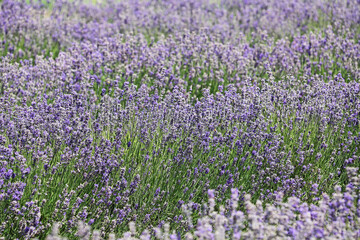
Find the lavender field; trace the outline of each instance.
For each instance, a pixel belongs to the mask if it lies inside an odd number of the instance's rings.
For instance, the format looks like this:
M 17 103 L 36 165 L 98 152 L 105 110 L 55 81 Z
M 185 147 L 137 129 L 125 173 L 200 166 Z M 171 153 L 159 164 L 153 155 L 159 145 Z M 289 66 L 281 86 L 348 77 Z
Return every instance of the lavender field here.
M 166 240 L 189 239 L 360 239 L 360 0 L 143 0 L 77 1 L 0 0 L 0 239 L 45 239 L 49 240 L 86 239 L 161 239 Z

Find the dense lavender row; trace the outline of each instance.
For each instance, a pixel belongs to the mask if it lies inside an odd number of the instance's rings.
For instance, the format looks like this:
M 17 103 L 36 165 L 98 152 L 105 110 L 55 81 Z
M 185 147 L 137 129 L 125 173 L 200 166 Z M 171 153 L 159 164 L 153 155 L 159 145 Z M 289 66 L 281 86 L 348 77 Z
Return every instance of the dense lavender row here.
M 0 14 L 1 32 L 4 40 L 1 47 L 3 52 L 20 52 L 19 55 L 34 56 L 41 53 L 46 54 L 52 51 L 56 52 L 71 45 L 73 41 L 86 41 L 97 42 L 104 37 L 110 37 L 120 33 L 135 34 L 142 33 L 150 40 L 159 36 L 180 33 L 186 29 L 196 33 L 204 28 L 209 30 L 212 34 L 219 34 L 222 42 L 229 42 L 240 33 L 247 33 L 249 37 L 255 32 L 267 31 L 276 36 L 289 35 L 294 36 L 327 27 L 330 23 L 336 29 L 346 28 L 355 30 L 359 34 L 360 5 L 358 0 L 336 1 L 318 0 L 314 1 L 280 0 L 282 1 L 252 0 L 237 1 L 231 0 L 212 1 L 208 0 L 168 0 L 164 1 L 144 0 L 107 1 L 103 4 L 91 5 L 76 1 L 71 3 L 66 1 L 57 1 L 50 3 L 51 11 L 48 4 L 37 3 L 27 4 L 23 1 L 4 0 L 1 6 L 2 10 Z
M 287 203 L 283 203 L 283 195 L 279 192 L 273 205 L 267 204 L 264 209 L 263 203 L 259 200 L 254 205 L 251 201 L 251 195 L 245 195 L 243 201 L 246 211 L 238 211 L 239 193 L 238 189 L 231 189 L 231 198 L 228 199 L 226 207 L 221 206 L 217 212 L 215 209 L 215 193 L 213 189 L 208 191 L 209 200 L 208 204 L 204 204 L 202 215 L 195 226 L 192 223 L 191 214 L 191 210 L 194 203 L 190 202 L 189 204 L 183 206 L 184 213 L 186 217 L 185 221 L 188 228 L 192 230 L 193 234 L 189 232 L 185 234 L 185 239 L 213 239 L 217 240 L 232 239 L 324 239 L 358 239 L 360 236 L 359 205 L 356 200 L 358 196 L 360 183 L 356 168 L 347 168 L 348 172 L 351 178 L 350 183 L 346 188 L 346 190 L 343 194 L 339 185 L 335 186 L 335 192 L 331 198 L 325 193 L 317 205 L 302 203 L 300 199 L 293 197 L 289 198 Z M 164 224 L 163 228 L 154 227 L 153 231 L 156 239 L 173 240 L 179 239 L 178 235 L 175 231 L 171 231 L 169 224 Z M 92 234 L 91 227 L 79 221 L 77 236 L 83 240 L 90 239 L 99 240 L 101 235 L 96 229 Z M 136 224 L 130 221 L 129 226 L 130 231 L 125 233 L 121 239 L 126 240 L 136 240 L 138 235 L 136 232 Z M 49 240 L 59 240 L 63 239 L 58 233 L 59 224 L 55 224 L 52 233 L 46 238 Z M 139 239 L 144 240 L 151 239 L 150 231 L 146 230 L 141 234 Z M 115 234 L 109 234 L 109 240 L 116 239 Z
M 360 123 L 360 1 L 316 1 L 310 4 L 306 1 L 189 1 L 123 1 L 91 5 L 80 2 L 30 3 L 6 0 L 1 3 L 0 20 L 1 26 L 0 99 L 0 236 L 12 239 L 46 238 L 55 223 L 55 231 L 51 239 L 57 239 L 57 229 L 65 236 L 73 240 L 80 222 L 80 234 L 87 240 L 90 225 L 97 235 L 107 238 L 110 232 L 122 237 L 131 221 L 131 233 L 125 233 L 127 239 L 134 234 L 134 223 L 138 231 L 148 230 L 142 237 L 172 238 L 232 239 L 277 238 L 302 239 L 309 237 L 333 239 L 359 237 L 359 212 Z M 164 226 L 166 234 L 161 237 L 159 232 Z M 210 208 L 204 205 L 209 200 Z
M 245 36 L 240 36 L 231 44 L 223 44 L 219 42 L 219 36 L 203 30 L 201 34 L 196 34 L 185 31 L 170 38 L 162 39 L 149 45 L 142 35 L 128 36 L 119 35 L 115 37 L 102 39 L 102 44 L 93 44 L 87 41 L 76 43 L 54 60 L 43 59 L 39 56 L 36 61 L 37 67 L 48 68 L 42 70 L 40 74 L 33 70 L 33 64 L 26 60 L 20 62 L 23 71 L 18 71 L 18 64 L 12 65 L 11 55 L 2 62 L 3 88 L 7 86 L 16 91 L 22 86 L 22 94 L 31 95 L 40 91 L 47 94 L 51 98 L 52 91 L 61 87 L 63 92 L 71 93 L 71 91 L 93 95 L 93 90 L 99 99 L 104 94 L 113 94 L 114 87 L 118 86 L 122 87 L 125 82 L 139 86 L 146 84 L 150 87 L 155 87 L 158 92 L 171 90 L 176 86 L 183 87 L 195 97 L 201 97 L 203 89 L 209 88 L 212 94 L 231 84 L 240 89 L 244 81 L 253 81 L 261 85 L 261 81 L 273 78 L 276 81 L 292 78 L 299 79 L 309 84 L 317 77 L 326 82 L 342 77 L 347 82 L 353 81 L 360 78 L 359 54 L 360 45 L 358 40 L 348 38 L 352 35 L 350 30 L 338 31 L 347 38 L 338 37 L 330 26 L 324 32 L 325 36 L 312 34 L 308 37 L 303 35 L 295 37 L 291 42 L 285 38 L 277 41 L 263 33 L 258 41 L 248 43 Z M 33 89 L 21 79 L 24 74 L 29 82 L 37 78 L 37 87 Z
M 2 204 L 7 214 L 3 216 L 3 232 L 15 229 L 21 229 L 20 233 L 36 234 L 53 221 L 65 221 L 71 228 L 79 219 L 91 222 L 97 219 L 95 226 L 109 226 L 102 217 L 112 223 L 109 230 L 117 230 L 129 220 L 136 220 L 147 226 L 156 220 L 172 218 L 176 221 L 181 216 L 180 205 L 190 200 L 201 203 L 204 193 L 213 187 L 219 191 L 218 201 L 222 201 L 231 187 L 237 187 L 261 199 L 272 201 L 278 192 L 309 201 L 325 192 L 331 191 L 333 183 L 346 176 L 344 171 L 346 166 L 359 166 L 359 110 L 359 83 L 346 84 L 342 79 L 328 83 L 316 79 L 310 84 L 283 82 L 264 83 L 261 90 L 251 82 L 245 82 L 239 93 L 231 84 L 223 94 L 210 95 L 205 89 L 204 97 L 193 105 L 189 103 L 189 94 L 177 87 L 162 98 L 143 85 L 137 91 L 134 85 L 115 87 L 113 97 L 104 94 L 98 105 L 94 104 L 96 96 L 90 96 L 72 91 L 71 95 L 59 90 L 54 92 L 50 104 L 45 94 L 30 101 L 20 93 L 5 92 L 1 99 L 1 121 L 3 166 L 2 175 L 2 189 L 8 190 L 1 194 Z M 13 214 L 25 215 L 16 221 Z M 32 226 L 34 231 L 27 232 Z

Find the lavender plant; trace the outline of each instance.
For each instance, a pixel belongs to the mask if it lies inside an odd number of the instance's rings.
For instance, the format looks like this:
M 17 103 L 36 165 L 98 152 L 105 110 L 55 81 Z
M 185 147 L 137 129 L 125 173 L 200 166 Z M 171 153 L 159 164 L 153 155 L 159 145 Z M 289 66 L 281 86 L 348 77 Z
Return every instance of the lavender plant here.
M 0 122 L 0 236 L 12 239 L 110 238 L 171 239 L 230 239 L 277 238 L 301 239 L 308 238 L 348 239 L 359 238 L 358 181 L 360 130 L 360 53 L 359 2 L 352 0 L 346 2 L 318 0 L 310 4 L 306 1 L 188 1 L 113 1 L 91 4 L 79 1 L 33 2 L 5 0 L 1 3 Z
M 195 203 L 191 202 L 183 207 L 183 211 L 187 218 L 185 221 L 188 226 L 189 231 L 184 235 L 185 239 L 253 239 L 257 238 L 266 239 L 274 238 L 285 239 L 302 239 L 306 238 L 337 239 L 355 239 L 359 238 L 359 218 L 356 212 L 359 212 L 358 196 L 359 192 L 359 178 L 356 168 L 347 168 L 348 172 L 351 177 L 350 183 L 346 188 L 344 193 L 339 185 L 335 186 L 335 192 L 331 199 L 325 192 L 317 204 L 312 204 L 302 203 L 300 199 L 296 197 L 289 198 L 287 202 L 283 202 L 283 196 L 280 192 L 276 197 L 274 204 L 268 204 L 264 207 L 262 202 L 259 200 L 254 204 L 250 201 L 251 197 L 249 194 L 245 195 L 242 202 L 245 207 L 245 211 L 237 211 L 240 193 L 236 188 L 231 189 L 231 196 L 227 201 L 226 207 L 221 206 L 217 211 L 215 208 L 215 190 L 209 190 L 208 193 L 209 200 L 208 205 L 204 204 L 204 215 L 198 219 L 196 226 L 192 225 L 191 212 Z M 179 235 L 174 231 L 171 232 L 169 224 L 165 224 L 162 228 L 153 228 L 155 239 L 178 239 Z M 145 230 L 140 236 L 136 231 L 136 224 L 130 221 L 129 226 L 130 231 L 123 234 L 123 237 L 118 239 L 151 239 L 150 230 Z M 90 239 L 91 232 L 91 228 L 82 222 L 79 222 L 77 235 L 82 239 Z M 58 225 L 55 224 L 52 233 L 46 239 L 63 239 L 58 234 Z M 100 232 L 94 231 L 92 235 L 92 239 L 99 239 Z M 110 234 L 108 239 L 115 239 L 115 234 Z

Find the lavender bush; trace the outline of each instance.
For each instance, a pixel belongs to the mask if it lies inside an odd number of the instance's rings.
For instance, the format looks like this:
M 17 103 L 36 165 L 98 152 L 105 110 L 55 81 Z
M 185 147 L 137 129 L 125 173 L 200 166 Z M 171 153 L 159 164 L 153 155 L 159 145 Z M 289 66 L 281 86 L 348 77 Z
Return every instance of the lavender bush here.
M 360 238 L 359 228 L 360 106 L 360 1 L 341 1 L 235 1 L 231 0 L 215 1 L 168 0 L 164 1 L 112 1 L 93 3 L 74 1 L 36 2 L 6 0 L 1 2 L 0 21 L 0 190 L 0 235 L 8 239 L 93 239 L 122 237 L 126 239 L 255 239 L 309 239 L 313 238 L 340 239 Z
M 257 200 L 255 205 L 250 201 L 251 195 L 245 195 L 243 203 L 245 207 L 245 212 L 237 211 L 239 199 L 239 193 L 238 189 L 231 189 L 231 197 L 227 201 L 227 207 L 220 207 L 218 211 L 215 208 L 215 190 L 208 190 L 209 201 L 208 204 L 204 204 L 204 211 L 203 216 L 199 218 L 196 226 L 192 226 L 191 209 L 195 204 L 191 202 L 183 207 L 186 218 L 184 221 L 192 231 L 185 234 L 185 239 L 253 239 L 308 239 L 312 238 L 329 239 L 358 239 L 360 235 L 359 227 L 360 221 L 358 214 L 359 210 L 358 197 L 360 184 L 356 168 L 347 168 L 351 178 L 351 183 L 346 187 L 346 191 L 342 194 L 340 185 L 335 185 L 335 192 L 331 200 L 325 192 L 317 205 L 312 204 L 302 203 L 300 199 L 296 197 L 290 197 L 286 203 L 283 202 L 283 197 L 282 193 L 277 194 L 274 204 L 266 204 L 265 209 L 261 200 Z M 153 229 L 154 234 L 156 239 L 177 239 L 180 237 L 173 230 L 171 234 L 170 224 L 164 224 L 163 229 L 157 227 Z M 100 239 L 100 233 L 97 231 L 91 232 L 91 227 L 79 221 L 77 235 L 82 239 Z M 136 224 L 130 221 L 129 226 L 130 231 L 125 233 L 120 239 L 151 239 L 150 231 L 146 230 L 137 238 Z M 59 225 L 56 224 L 47 239 L 63 239 L 58 234 Z M 108 239 L 116 239 L 114 234 L 110 234 Z

